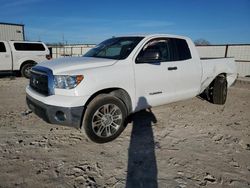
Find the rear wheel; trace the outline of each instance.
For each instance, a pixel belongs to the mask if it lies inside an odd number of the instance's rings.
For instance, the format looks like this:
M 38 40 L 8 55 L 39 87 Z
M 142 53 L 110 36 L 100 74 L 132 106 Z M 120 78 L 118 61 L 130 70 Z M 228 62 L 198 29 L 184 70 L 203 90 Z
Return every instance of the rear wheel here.
M 123 102 L 119 99 L 111 95 L 105 94 L 101 95 L 100 95 L 93 99 L 87 107 L 86 112 L 85 112 L 82 124 L 82 128 L 85 132 L 88 137 L 93 141 L 99 143 L 105 143 L 113 140 L 119 136 L 125 128 L 124 123 L 124 122 L 126 118 L 126 108 Z
M 227 81 L 225 76 L 219 76 L 215 79 L 212 91 L 212 101 L 214 104 L 218 104 L 222 105 L 225 104 L 227 96 Z
M 31 63 L 29 63 L 24 65 L 23 65 L 21 69 L 21 74 L 23 77 L 30 78 L 30 71 L 33 66 L 35 65 Z

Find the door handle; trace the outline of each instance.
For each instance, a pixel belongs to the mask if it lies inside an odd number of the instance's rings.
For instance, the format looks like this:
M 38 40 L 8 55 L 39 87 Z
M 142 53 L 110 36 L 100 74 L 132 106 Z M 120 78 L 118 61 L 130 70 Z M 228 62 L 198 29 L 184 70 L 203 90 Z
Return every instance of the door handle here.
M 177 67 L 168 67 L 169 72 L 170 71 L 175 70 L 177 70 Z

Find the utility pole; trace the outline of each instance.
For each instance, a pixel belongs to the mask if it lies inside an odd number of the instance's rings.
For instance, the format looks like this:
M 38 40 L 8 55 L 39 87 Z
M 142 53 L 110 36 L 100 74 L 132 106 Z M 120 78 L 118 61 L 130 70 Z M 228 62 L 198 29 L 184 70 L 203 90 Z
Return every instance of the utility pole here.
M 65 41 L 64 36 L 64 32 L 62 35 L 62 42 L 64 46 L 65 44 L 64 43 Z

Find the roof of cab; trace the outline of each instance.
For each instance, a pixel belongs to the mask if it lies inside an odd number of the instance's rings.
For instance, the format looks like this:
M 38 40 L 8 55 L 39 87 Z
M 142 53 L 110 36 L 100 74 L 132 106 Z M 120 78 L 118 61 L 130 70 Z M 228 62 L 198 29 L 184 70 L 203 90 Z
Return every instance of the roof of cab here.
M 168 34 L 130 34 L 132 35 L 116 36 L 119 37 L 142 37 L 149 38 L 162 37 L 166 37 L 177 38 L 186 39 L 190 39 L 187 37 L 178 35 Z

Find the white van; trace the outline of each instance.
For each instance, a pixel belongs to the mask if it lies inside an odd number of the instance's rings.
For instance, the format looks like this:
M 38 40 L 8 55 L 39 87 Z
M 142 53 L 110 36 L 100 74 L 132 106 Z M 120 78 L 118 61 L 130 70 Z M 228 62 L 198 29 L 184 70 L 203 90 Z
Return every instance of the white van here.
M 0 41 L 0 72 L 16 71 L 20 71 L 22 76 L 29 78 L 30 76 L 30 71 L 31 67 L 43 61 L 51 59 L 50 53 L 47 46 L 44 43 L 40 42 L 15 41 Z

